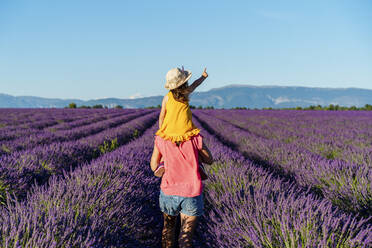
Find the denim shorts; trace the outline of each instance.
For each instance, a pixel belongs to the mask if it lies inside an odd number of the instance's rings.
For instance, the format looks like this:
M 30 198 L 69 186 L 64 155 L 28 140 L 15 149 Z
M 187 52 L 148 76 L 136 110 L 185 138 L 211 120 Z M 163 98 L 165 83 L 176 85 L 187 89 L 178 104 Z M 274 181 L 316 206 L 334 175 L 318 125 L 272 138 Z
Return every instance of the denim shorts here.
M 203 201 L 203 194 L 198 195 L 200 196 L 190 197 L 185 197 L 173 195 L 168 195 L 164 194 L 162 190 L 160 190 L 159 203 L 161 211 L 167 215 L 176 216 L 180 213 L 190 216 L 201 216 L 203 213 L 204 204 Z

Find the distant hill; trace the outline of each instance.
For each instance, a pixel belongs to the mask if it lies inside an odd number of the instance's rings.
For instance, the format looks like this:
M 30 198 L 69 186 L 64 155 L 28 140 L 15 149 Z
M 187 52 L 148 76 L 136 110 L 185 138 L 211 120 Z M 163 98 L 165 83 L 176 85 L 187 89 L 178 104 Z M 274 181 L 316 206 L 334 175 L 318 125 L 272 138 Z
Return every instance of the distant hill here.
M 325 106 L 331 104 L 350 107 L 351 106 L 361 107 L 372 102 L 372 90 L 355 88 L 324 88 L 304 87 L 282 86 L 262 86 L 240 85 L 230 85 L 224 87 L 212 89 L 205 92 L 196 92 L 192 94 L 190 104 L 196 106 L 212 106 L 215 108 L 229 108 L 236 107 L 259 108 L 270 107 L 274 108 L 301 107 L 306 107 L 312 105 L 320 105 Z M 109 107 L 114 107 L 119 104 L 125 108 L 140 108 L 154 106 L 161 104 L 162 96 L 155 96 L 142 98 L 132 99 L 106 98 L 93 100 L 65 99 L 44 98 L 31 96 L 13 96 L 5 94 L 0 94 L 0 108 L 62 108 L 73 102 L 80 106 L 82 105 L 91 106 L 99 104 Z

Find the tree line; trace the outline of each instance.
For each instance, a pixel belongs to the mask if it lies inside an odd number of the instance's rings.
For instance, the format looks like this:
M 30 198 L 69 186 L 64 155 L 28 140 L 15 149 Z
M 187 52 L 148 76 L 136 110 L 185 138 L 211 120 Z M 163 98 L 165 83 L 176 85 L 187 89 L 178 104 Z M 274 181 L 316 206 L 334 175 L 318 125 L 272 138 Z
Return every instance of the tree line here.
M 104 106 L 101 104 L 99 104 L 91 106 L 81 105 L 82 106 L 77 106 L 77 104 L 72 102 L 73 103 L 71 103 L 66 107 L 64 108 L 70 108 L 75 109 L 75 108 L 92 109 L 103 109 L 103 108 L 107 109 L 109 108 L 108 106 Z M 114 107 L 112 108 L 123 109 L 123 106 L 119 105 L 117 105 Z
M 319 110 L 338 111 L 371 111 L 372 109 L 372 105 L 368 104 L 366 104 L 362 107 L 351 106 L 349 107 L 331 104 L 327 106 L 315 105 L 311 105 L 307 107 L 302 107 L 286 108 L 282 108 L 280 109 L 287 110 Z M 274 109 L 272 108 L 262 108 L 265 109 Z
M 349 107 L 331 104 L 327 106 L 315 105 L 311 105 L 307 107 L 300 107 L 300 106 L 289 108 L 274 108 L 270 107 L 260 108 L 263 110 L 319 110 L 340 111 L 348 111 L 352 110 L 357 111 L 372 111 L 372 105 L 368 104 L 366 104 L 362 107 L 351 106 Z M 99 104 L 91 106 L 82 105 L 77 107 L 76 103 L 70 103 L 66 108 L 73 108 L 100 109 L 104 108 L 106 109 L 110 108 L 108 106 L 104 106 L 101 104 Z M 204 106 L 206 107 L 201 106 L 201 105 L 197 107 L 193 105 L 189 105 L 191 109 L 214 109 L 214 107 L 212 106 Z M 261 109 L 257 108 L 237 107 L 234 107 L 229 109 L 254 110 L 259 110 Z M 156 108 L 160 109 L 162 105 L 158 104 L 160 105 L 154 106 L 144 107 L 147 109 L 156 109 Z M 123 106 L 119 105 L 114 106 L 116 107 L 110 107 L 112 108 L 123 109 Z

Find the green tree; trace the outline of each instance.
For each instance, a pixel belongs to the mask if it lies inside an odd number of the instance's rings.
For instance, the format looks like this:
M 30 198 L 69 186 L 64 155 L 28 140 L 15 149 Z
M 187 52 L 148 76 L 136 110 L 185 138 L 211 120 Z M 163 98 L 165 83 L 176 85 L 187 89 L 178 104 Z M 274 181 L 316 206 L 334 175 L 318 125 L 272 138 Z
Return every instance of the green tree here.
M 332 104 L 330 104 L 327 110 L 331 110 L 331 111 L 335 110 L 335 106 Z
M 309 108 L 311 110 L 315 110 L 316 106 L 312 105 L 310 105 Z
M 318 110 L 322 110 L 324 108 L 320 105 L 317 105 L 315 109 Z
M 82 105 L 80 106 L 79 107 L 79 108 L 88 109 L 92 108 L 90 106 Z
M 355 106 L 352 106 L 348 109 L 351 110 L 357 110 L 359 109 Z
M 68 108 L 76 108 L 77 107 L 76 103 L 73 102 L 69 104 Z
M 365 104 L 364 108 L 366 109 L 364 110 L 368 110 L 371 111 L 372 109 L 372 105 L 368 104 Z

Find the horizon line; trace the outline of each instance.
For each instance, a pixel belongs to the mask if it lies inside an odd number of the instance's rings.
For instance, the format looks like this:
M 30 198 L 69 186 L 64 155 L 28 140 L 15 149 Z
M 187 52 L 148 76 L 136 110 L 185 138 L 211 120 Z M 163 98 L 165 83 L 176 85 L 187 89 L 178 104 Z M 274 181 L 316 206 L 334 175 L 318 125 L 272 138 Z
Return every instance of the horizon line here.
M 349 89 L 353 89 L 368 90 L 372 91 L 372 89 L 367 88 L 353 87 L 328 87 L 310 86 L 290 85 L 292 86 L 280 85 L 264 85 L 244 84 L 230 84 L 225 86 L 214 88 L 210 88 L 209 90 L 201 91 L 196 91 L 194 92 L 201 93 L 208 92 L 208 91 L 221 89 L 231 87 L 245 87 L 266 88 L 274 87 L 279 88 L 304 88 L 325 89 L 340 89 L 344 90 Z M 69 98 L 47 97 L 43 96 L 27 95 L 14 95 L 0 92 L 0 95 L 5 95 L 13 97 L 33 97 L 49 99 L 68 100 L 72 100 L 89 101 L 94 100 L 109 99 L 134 100 L 146 98 L 162 96 L 163 95 L 156 95 L 146 96 L 133 98 L 127 97 L 129 98 L 111 97 L 89 98 L 90 99 L 73 98 Z

